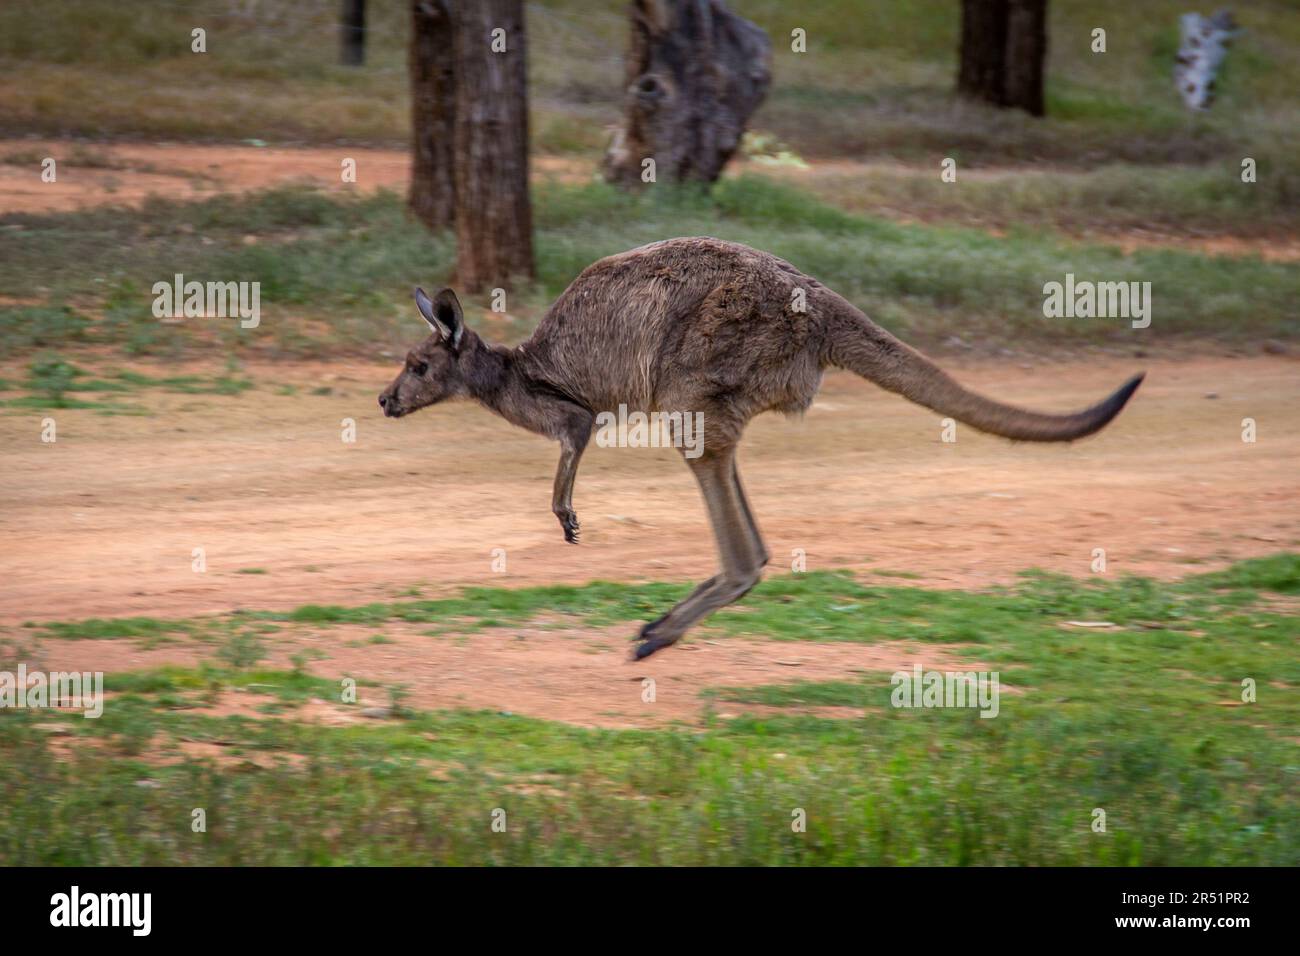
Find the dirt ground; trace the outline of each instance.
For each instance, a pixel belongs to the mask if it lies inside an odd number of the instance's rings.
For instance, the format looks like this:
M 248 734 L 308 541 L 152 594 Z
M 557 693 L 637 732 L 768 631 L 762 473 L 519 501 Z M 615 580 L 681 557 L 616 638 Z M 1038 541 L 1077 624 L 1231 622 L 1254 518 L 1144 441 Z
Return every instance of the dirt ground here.
M 988 665 L 965 658 L 957 649 L 938 644 L 883 640 L 874 644 L 797 642 L 747 639 L 712 640 L 699 636 L 669 654 L 662 653 L 637 663 L 628 662 L 628 631 L 620 628 L 576 629 L 564 621 L 543 621 L 491 633 L 428 636 L 428 626 L 391 622 L 380 627 L 303 628 L 276 642 L 264 664 L 287 669 L 294 654 L 311 653 L 310 672 L 338 681 L 347 676 L 358 682 L 356 706 L 314 701 L 300 708 L 294 717 L 333 726 L 385 718 L 391 705 L 387 687 L 399 684 L 405 694 L 401 705 L 423 710 L 446 708 L 486 709 L 562 721 L 580 726 L 633 727 L 693 722 L 708 710 L 722 719 L 764 711 L 759 705 L 706 700 L 700 695 L 709 688 L 757 686 L 802 681 L 850 680 L 872 674 L 883 676 L 921 664 L 924 669 L 989 670 Z M 28 668 L 49 672 L 93 669 L 111 673 L 170 665 L 195 666 L 211 652 L 196 644 L 172 644 L 144 650 L 126 641 L 52 641 L 27 656 Z M 231 690 L 200 711 L 211 715 L 256 717 L 268 697 Z M 803 712 L 843 718 L 863 715 L 861 708 L 808 706 Z M 380 629 L 389 642 L 375 645 L 364 640 Z M 1001 692 L 1017 693 L 1019 689 L 1002 685 Z
M 384 420 L 374 401 L 397 367 L 341 364 L 250 365 L 256 390 L 219 397 L 144 391 L 126 397 L 152 414 L 104 417 L 91 410 L 56 411 L 57 443 L 41 442 L 43 411 L 0 414 L 0 636 L 21 634 L 21 622 L 120 616 L 186 617 L 241 608 L 288 609 L 304 603 L 358 604 L 420 590 L 424 597 L 455 593 L 462 586 L 703 579 L 714 571 L 713 546 L 694 482 L 672 451 L 590 448 L 579 473 L 574 501 L 584 528 L 581 546 L 567 545 L 548 507 L 557 449 L 471 405 L 443 406 L 400 421 Z M 742 449 L 741 470 L 779 574 L 801 553 L 808 569 L 848 568 L 866 575 L 906 573 L 919 586 L 975 588 L 1009 582 L 1027 567 L 1088 576 L 1095 548 L 1105 549 L 1108 575 L 1136 572 L 1166 578 L 1300 546 L 1300 364 L 1291 356 L 950 364 L 961 381 L 1005 400 L 1049 411 L 1089 405 L 1143 366 L 1149 377 L 1129 408 L 1102 434 L 1072 446 L 1014 445 L 958 426 L 956 443 L 941 442 L 939 417 L 844 373 L 830 374 L 817 403 L 802 420 L 765 416 L 752 425 Z M 348 628 L 297 629 L 272 654 L 282 664 L 295 649 L 322 652 L 313 670 L 410 687 L 413 705 L 490 707 L 585 724 L 635 726 L 698 716 L 704 687 L 775 683 L 910 666 L 918 650 L 898 644 L 835 645 L 695 640 L 636 665 L 626 663 L 626 641 L 637 625 L 592 634 L 559 621 L 498 634 L 433 639 L 402 627 L 381 629 L 393 644 L 363 645 Z M 405 188 L 406 154 L 375 149 L 286 149 L 228 146 L 96 145 L 92 153 L 115 168 L 63 165 L 57 184 L 44 184 L 23 166 L 0 164 L 0 212 L 68 209 L 103 203 L 138 203 L 151 194 L 188 197 L 308 179 L 338 188 Z M 52 669 L 113 670 L 193 661 L 209 648 L 171 645 L 145 651 L 123 641 L 45 641 L 32 661 Z M 542 178 L 586 179 L 593 171 L 571 160 L 541 158 L 534 166 Z M 19 152 L 67 156 L 68 144 L 0 141 L 0 157 Z M 656 677 L 661 705 L 647 710 L 640 699 L 642 676 Z M 338 180 L 343 156 L 358 159 L 358 186 Z M 1257 442 L 1241 440 L 1245 418 L 1256 421 Z M 1207 250 L 1229 255 L 1256 252 L 1247 244 Z M 342 441 L 345 418 L 356 421 L 356 442 Z M 206 572 L 191 569 L 195 548 L 205 551 Z M 928 645 L 927 667 L 948 652 Z M 505 571 L 493 570 L 496 549 L 505 554 Z
M 0 140 L 0 157 L 52 156 L 61 162 L 56 183 L 41 182 L 39 165 L 0 162 L 0 212 L 46 213 L 100 205 L 138 205 L 151 195 L 193 201 L 216 193 L 254 190 L 304 182 L 337 191 L 390 189 L 404 194 L 409 184 L 410 157 L 406 151 L 352 146 L 292 148 L 248 145 L 125 143 L 82 145 L 46 140 Z M 1258 256 L 1270 261 L 1300 262 L 1300 240 L 1285 240 L 1274 236 L 1255 239 L 1233 236 L 1185 236 L 1133 231 L 1114 234 L 1094 231 L 1078 238 L 1117 245 L 1126 255 L 1143 248 L 1179 248 L 1205 255 L 1228 257 Z M 897 173 L 899 166 L 883 162 L 865 163 L 838 160 L 813 162 L 805 168 L 757 166 L 740 160 L 730 165 L 728 176 L 754 170 L 807 186 L 819 178 L 869 175 L 875 170 Z M 535 154 L 530 159 L 534 181 L 587 182 L 598 175 L 596 165 L 589 159 Z M 346 157 L 356 161 L 356 183 L 343 183 L 340 164 Z M 909 223 L 911 218 L 899 210 L 873 209 L 873 214 Z M 965 172 L 970 179 L 1004 175 L 1006 170 L 988 169 Z
M 102 205 L 136 206 L 152 195 L 181 200 L 197 200 L 220 193 L 242 192 L 303 182 L 338 191 L 389 189 L 404 193 L 409 183 L 410 157 L 406 151 L 353 146 L 284 148 L 241 145 L 132 143 L 76 145 L 61 141 L 29 140 L 0 140 L 0 156 L 52 156 L 60 163 L 55 183 L 41 182 L 39 166 L 0 162 L 0 212 L 48 213 Z M 538 156 L 531 158 L 534 177 L 572 181 L 589 179 L 596 174 L 593 164 L 560 157 Z M 356 161 L 356 183 L 343 183 L 341 163 L 348 158 Z
M 304 603 L 360 604 L 419 588 L 424 596 L 454 593 L 460 586 L 701 579 L 712 573 L 715 554 L 695 485 L 675 453 L 666 450 L 590 448 L 579 473 L 574 501 L 584 528 L 582 545 L 567 545 L 548 507 L 556 448 L 468 404 L 444 405 L 395 422 L 381 417 L 375 399 L 395 370 L 386 366 L 250 366 L 257 388 L 237 396 L 211 397 L 148 391 L 131 396 L 153 415 L 103 417 L 88 409 L 56 412 L 57 443 L 40 441 L 42 412 L 0 416 L 5 465 L 0 471 L 0 625 L 14 633 L 21 621 L 133 615 L 180 617 L 248 608 L 288 609 Z M 1108 575 L 1133 572 L 1169 578 L 1299 546 L 1300 378 L 1293 358 L 1259 357 L 957 366 L 954 373 L 975 388 L 1030 407 L 1064 411 L 1098 399 L 1143 364 L 1149 377 L 1129 408 L 1102 434 L 1074 445 L 1011 444 L 958 426 L 956 443 L 941 442 L 939 417 L 846 374 L 834 373 L 803 420 L 760 416 L 742 447 L 742 472 L 778 574 L 802 551 L 809 567 L 915 574 L 916 585 L 971 588 L 1009 582 L 1028 567 L 1088 576 L 1094 548 L 1106 549 Z M 444 649 L 424 637 L 352 652 L 350 666 L 369 679 L 424 685 L 422 703 L 457 702 L 619 725 L 633 718 L 607 694 L 645 672 L 682 680 L 711 660 L 706 682 L 721 685 L 808 679 L 815 667 L 772 664 L 778 655 L 892 670 L 908 659 L 895 648 L 889 661 L 839 660 L 875 651 L 804 643 L 765 648 L 756 655 L 704 644 L 664 652 L 645 665 L 623 665 L 626 634 L 588 634 L 573 628 L 528 633 L 518 649 L 492 649 L 484 636 Z M 66 666 L 101 670 L 130 645 L 111 641 L 51 642 Z M 340 665 L 347 636 L 330 628 L 312 639 Z M 1257 423 L 1257 442 L 1242 442 L 1242 419 Z M 205 549 L 206 572 L 192 571 L 193 548 Z M 341 440 L 346 417 L 356 421 L 356 442 Z M 505 572 L 493 571 L 493 549 L 505 550 Z M 284 382 L 301 386 L 296 395 L 276 394 Z
M 557 447 L 470 404 L 449 404 L 397 421 L 381 417 L 375 398 L 397 369 L 386 366 L 250 366 L 257 388 L 234 397 L 142 391 L 130 396 L 153 415 L 104 417 L 89 409 L 56 412 L 57 443 L 40 441 L 43 411 L 0 416 L 5 455 L 0 478 L 0 623 L 120 615 L 187 616 L 243 607 L 285 609 L 306 602 L 356 604 L 420 587 L 429 595 L 465 586 L 697 579 L 713 571 L 714 553 L 696 486 L 671 450 L 589 448 L 579 473 L 574 502 L 584 529 L 581 546 L 568 545 L 548 507 Z M 1103 433 L 1073 445 L 1012 444 L 958 426 L 956 443 L 941 442 L 939 417 L 844 373 L 831 373 L 816 403 L 802 420 L 763 415 L 751 425 L 741 450 L 741 471 L 778 571 L 789 570 L 795 548 L 806 553 L 807 567 L 912 572 L 929 587 L 977 587 L 1006 581 L 1030 566 L 1086 576 L 1094 547 L 1106 549 L 1108 573 L 1136 572 L 1166 578 L 1300 545 L 1300 419 L 1300 363 L 1287 357 L 957 367 L 964 383 L 1016 403 L 1047 410 L 1068 410 L 1096 400 L 1143 365 L 1149 376 L 1128 409 Z M 1257 442 L 1242 442 L 1242 419 L 1257 421 Z M 193 548 L 205 549 L 206 573 L 191 570 Z M 356 421 L 356 442 L 341 440 L 346 417 Z M 505 550 L 505 572 L 493 572 L 493 550 Z M 296 395 L 276 395 L 276 385 L 297 382 Z M 331 395 L 306 393 L 323 382 Z

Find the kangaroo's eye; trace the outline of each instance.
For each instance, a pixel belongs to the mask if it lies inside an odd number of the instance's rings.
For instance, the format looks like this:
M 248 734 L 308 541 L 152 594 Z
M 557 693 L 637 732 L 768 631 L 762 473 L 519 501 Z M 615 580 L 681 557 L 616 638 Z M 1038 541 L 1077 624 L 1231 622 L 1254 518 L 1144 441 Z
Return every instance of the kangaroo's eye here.
M 412 369 L 413 373 L 418 376 L 423 376 L 428 372 L 428 364 L 421 362 Z

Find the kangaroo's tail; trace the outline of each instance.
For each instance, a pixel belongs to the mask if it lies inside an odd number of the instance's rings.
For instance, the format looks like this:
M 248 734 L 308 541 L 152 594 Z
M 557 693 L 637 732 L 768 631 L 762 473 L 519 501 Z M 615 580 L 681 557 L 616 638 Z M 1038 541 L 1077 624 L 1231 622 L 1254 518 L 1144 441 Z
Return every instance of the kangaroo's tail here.
M 1019 441 L 1072 441 L 1097 432 L 1118 414 L 1141 383 L 1145 373 L 1136 375 L 1103 401 L 1072 414 L 1046 414 L 1020 409 L 981 396 L 964 388 L 926 357 L 885 331 L 844 300 L 827 319 L 826 361 L 851 371 L 916 403 L 988 433 Z

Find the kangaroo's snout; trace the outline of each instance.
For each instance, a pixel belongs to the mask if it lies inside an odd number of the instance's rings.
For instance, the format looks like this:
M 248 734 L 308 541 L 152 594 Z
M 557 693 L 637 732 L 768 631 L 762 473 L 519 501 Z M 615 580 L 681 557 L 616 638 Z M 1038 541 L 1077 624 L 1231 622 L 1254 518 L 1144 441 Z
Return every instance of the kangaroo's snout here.
M 390 417 L 394 418 L 399 417 L 403 414 L 403 410 L 397 401 L 394 391 L 391 387 L 380 394 L 378 398 L 378 402 L 386 417 Z

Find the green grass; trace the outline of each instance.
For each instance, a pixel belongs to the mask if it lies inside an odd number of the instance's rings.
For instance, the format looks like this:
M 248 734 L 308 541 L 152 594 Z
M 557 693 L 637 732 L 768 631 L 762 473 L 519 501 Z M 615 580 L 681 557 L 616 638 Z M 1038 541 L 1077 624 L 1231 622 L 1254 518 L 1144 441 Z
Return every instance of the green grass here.
M 603 256 L 667 236 L 706 234 L 739 241 L 780 255 L 841 293 L 886 326 L 923 345 L 956 335 L 991 346 L 1029 340 L 1059 344 L 1116 343 L 1140 346 L 1159 340 L 1193 337 L 1237 341 L 1297 335 L 1300 270 L 1288 264 L 1156 250 L 1126 256 L 1110 246 L 1068 243 L 1028 231 L 1001 238 L 970 229 L 899 224 L 841 211 L 799 190 L 756 176 L 723 181 L 710 193 L 661 187 L 632 197 L 600 184 L 546 186 L 536 191 L 538 281 L 510 295 L 508 319 L 485 320 L 487 299 L 469 317 L 490 339 L 520 341 L 553 298 L 587 265 Z M 137 211 L 87 210 L 72 214 L 0 217 L 17 229 L 0 229 L 0 295 L 23 296 L 43 289 L 49 300 L 39 341 L 49 347 L 111 344 L 130 354 L 173 355 L 190 347 L 234 355 L 244 351 L 297 355 L 335 354 L 340 349 L 399 355 L 419 332 L 408 301 L 411 282 L 438 283 L 450 274 L 453 251 L 450 237 L 432 237 L 407 218 L 400 198 L 387 193 L 361 198 L 336 197 L 296 187 L 236 198 L 221 197 L 190 204 L 154 201 Z M 263 323 L 254 330 L 217 318 L 163 325 L 151 316 L 151 285 L 174 273 L 262 282 Z M 1152 327 L 1139 334 L 1121 320 L 1050 320 L 1042 317 L 1043 285 L 1068 273 L 1100 281 L 1151 281 L 1154 305 Z M 18 346 L 35 343 L 30 330 L 32 307 L 0 307 L 0 336 Z M 75 301 L 78 316 L 99 304 L 100 322 L 73 321 L 67 311 Z M 251 230 L 266 238 L 251 247 L 241 240 Z
M 0 400 L 0 407 L 46 410 L 59 409 L 95 409 L 101 414 L 147 415 L 147 410 L 140 405 L 116 400 L 139 390 L 157 388 L 170 393 L 236 395 L 253 387 L 251 380 L 236 376 L 230 362 L 226 374 L 209 377 L 190 375 L 156 377 L 129 370 L 109 369 L 98 376 L 52 352 L 43 352 L 29 363 L 27 379 L 21 383 L 0 382 L 0 391 L 27 390 L 27 394 Z M 78 398 L 71 395 L 85 395 L 93 397 Z
M 6 351 L 18 349 L 37 348 L 85 342 L 92 323 L 90 318 L 65 305 L 55 306 L 3 306 L 3 320 L 0 324 L 0 342 Z
M 1138 231 L 1138 238 L 1155 232 L 1187 237 L 1229 235 L 1256 239 L 1270 234 L 1288 238 L 1296 234 L 1300 181 L 1280 144 L 1258 144 L 1249 151 L 1258 166 L 1256 183 L 1241 182 L 1241 155 L 1198 165 L 1175 164 L 1159 167 L 1109 160 L 1080 169 L 1033 165 L 974 171 L 959 165 L 957 183 L 942 183 L 933 165 L 882 164 L 857 168 L 835 168 L 805 179 L 811 191 L 823 201 L 849 211 L 877 214 L 884 212 L 917 220 L 1004 230 L 1057 230 L 1071 233 Z
M 970 644 L 965 656 L 999 670 L 1006 692 L 996 720 L 965 710 L 898 710 L 889 706 L 889 675 L 847 674 L 841 680 L 710 692 L 715 704 L 738 717 L 654 731 L 592 730 L 489 712 L 395 710 L 399 718 L 332 728 L 293 720 L 293 706 L 313 698 L 339 702 L 339 684 L 322 676 L 235 664 L 108 675 L 110 696 L 101 720 L 21 711 L 0 715 L 2 864 L 758 864 L 1289 865 L 1300 850 L 1297 804 L 1297 617 L 1275 607 L 1300 592 L 1300 556 L 1283 554 L 1170 584 L 1137 578 L 1078 581 L 1035 573 L 1016 588 L 976 593 L 861 584 L 847 574 L 823 573 L 771 578 L 735 609 L 716 615 L 706 636 L 721 641 L 733 634 L 871 643 L 897 637 Z M 475 589 L 458 598 L 331 609 L 310 606 L 276 617 L 287 628 L 350 621 L 516 622 L 545 611 L 594 624 L 641 619 L 684 590 L 677 585 L 596 585 L 581 588 Z M 266 696 L 259 718 L 217 717 L 203 711 L 231 688 Z M 219 743 L 226 762 L 178 758 L 180 741 Z M 62 759 L 50 755 L 49 721 L 75 736 Z M 827 719 L 803 711 L 816 706 L 855 707 L 861 718 Z M 147 634 L 185 629 L 177 622 L 135 622 L 122 630 Z M 1110 620 L 1120 629 L 1081 631 L 1061 624 L 1083 618 Z M 190 833 L 189 811 L 207 809 L 208 833 Z M 1241 705 L 1241 681 L 1249 676 L 1258 684 L 1258 702 Z M 1089 829 L 1097 806 L 1107 811 L 1106 834 Z M 491 832 L 492 813 L 506 810 L 507 833 Z M 807 813 L 807 833 L 790 830 L 796 808 Z
M 133 638 L 155 638 L 188 630 L 175 622 L 169 622 L 147 617 L 131 617 L 127 618 L 94 618 L 71 622 L 27 623 L 27 627 L 40 629 L 50 637 L 93 640 Z

